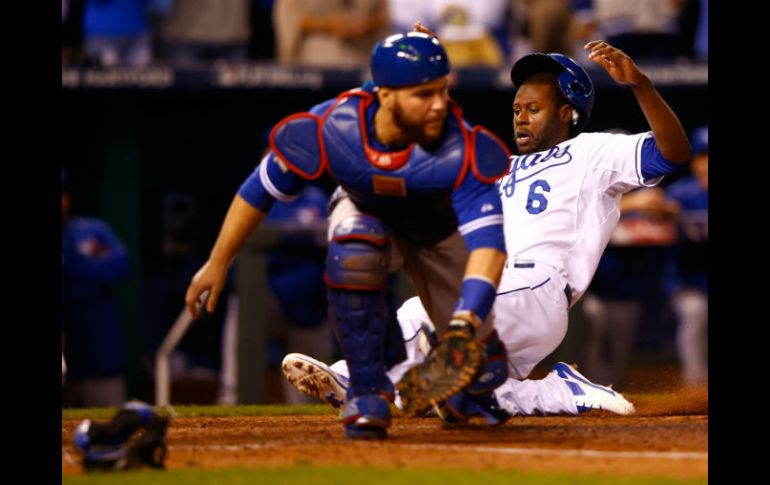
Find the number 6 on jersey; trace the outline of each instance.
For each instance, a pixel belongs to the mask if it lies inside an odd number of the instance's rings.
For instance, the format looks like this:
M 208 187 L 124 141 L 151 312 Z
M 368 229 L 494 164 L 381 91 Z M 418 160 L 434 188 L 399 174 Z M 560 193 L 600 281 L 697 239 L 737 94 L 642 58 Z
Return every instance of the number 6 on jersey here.
M 537 192 L 537 189 L 541 189 L 544 192 L 550 192 L 551 188 L 547 181 L 543 180 L 535 180 L 530 186 L 527 201 L 526 209 L 531 214 L 538 214 L 547 209 L 548 201 L 542 193 Z

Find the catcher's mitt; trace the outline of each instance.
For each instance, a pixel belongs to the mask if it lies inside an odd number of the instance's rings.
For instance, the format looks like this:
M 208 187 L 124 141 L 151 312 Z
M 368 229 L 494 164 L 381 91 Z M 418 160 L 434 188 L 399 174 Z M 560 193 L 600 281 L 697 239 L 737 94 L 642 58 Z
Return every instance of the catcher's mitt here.
M 438 402 L 447 398 L 456 393 L 471 383 L 483 362 L 484 349 L 480 343 L 474 339 L 472 333 L 467 329 L 450 329 L 428 356 L 424 362 L 409 369 L 397 385 L 397 389 L 403 404 L 403 412 L 407 415 L 416 416 L 426 411 Z

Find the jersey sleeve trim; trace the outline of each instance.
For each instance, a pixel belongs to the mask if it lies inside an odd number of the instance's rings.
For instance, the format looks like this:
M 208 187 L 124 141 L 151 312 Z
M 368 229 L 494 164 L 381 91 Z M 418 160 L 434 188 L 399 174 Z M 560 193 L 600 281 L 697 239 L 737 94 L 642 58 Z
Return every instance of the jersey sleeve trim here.
M 458 231 L 464 236 L 484 227 L 503 224 L 504 219 L 502 214 L 494 214 L 496 215 L 485 216 L 471 221 L 460 226 L 459 225 Z
M 663 180 L 664 176 L 654 177 L 646 181 L 645 180 L 642 174 L 642 153 L 644 142 L 647 138 L 652 137 L 652 132 L 646 132 L 637 139 L 635 150 L 635 166 L 637 178 L 640 186 L 647 187 L 653 187 L 658 185 Z
M 271 181 L 267 172 L 268 163 L 272 160 L 269 153 L 263 160 L 259 167 L 259 174 L 260 180 L 267 191 L 267 192 L 278 200 L 284 202 L 291 202 L 295 200 L 299 197 L 299 194 L 291 195 L 280 191 Z

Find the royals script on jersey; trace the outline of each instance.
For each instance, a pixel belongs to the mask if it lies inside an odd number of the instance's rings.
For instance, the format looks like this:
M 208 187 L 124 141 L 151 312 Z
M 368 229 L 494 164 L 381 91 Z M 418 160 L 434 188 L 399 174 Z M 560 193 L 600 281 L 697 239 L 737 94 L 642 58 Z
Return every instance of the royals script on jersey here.
M 567 279 L 573 291 L 573 304 L 583 295 L 595 272 L 600 258 L 619 219 L 619 205 L 622 194 L 640 186 L 655 186 L 663 177 L 643 180 L 641 169 L 641 150 L 644 139 L 653 135 L 649 132 L 632 135 L 601 133 L 584 133 L 544 151 L 518 156 L 512 156 L 509 171 L 498 183 L 503 205 L 505 239 L 509 261 L 521 260 L 545 263 L 559 270 Z M 507 271 L 514 270 L 512 265 L 507 265 Z

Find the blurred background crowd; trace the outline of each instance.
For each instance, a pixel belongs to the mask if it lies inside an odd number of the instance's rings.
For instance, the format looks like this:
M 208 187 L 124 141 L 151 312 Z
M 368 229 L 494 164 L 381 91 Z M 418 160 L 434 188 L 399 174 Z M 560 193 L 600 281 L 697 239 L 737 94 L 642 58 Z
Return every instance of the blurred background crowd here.
M 708 59 L 708 0 L 422 0 L 418 2 L 411 0 L 62 0 L 62 62 L 71 65 L 85 64 L 103 66 L 196 63 L 218 60 L 274 60 L 279 62 L 330 67 L 366 66 L 373 45 L 388 32 L 409 31 L 417 18 L 441 37 L 455 67 L 470 66 L 501 67 L 531 51 L 558 52 L 584 60 L 581 46 L 593 38 L 603 38 L 636 59 Z

